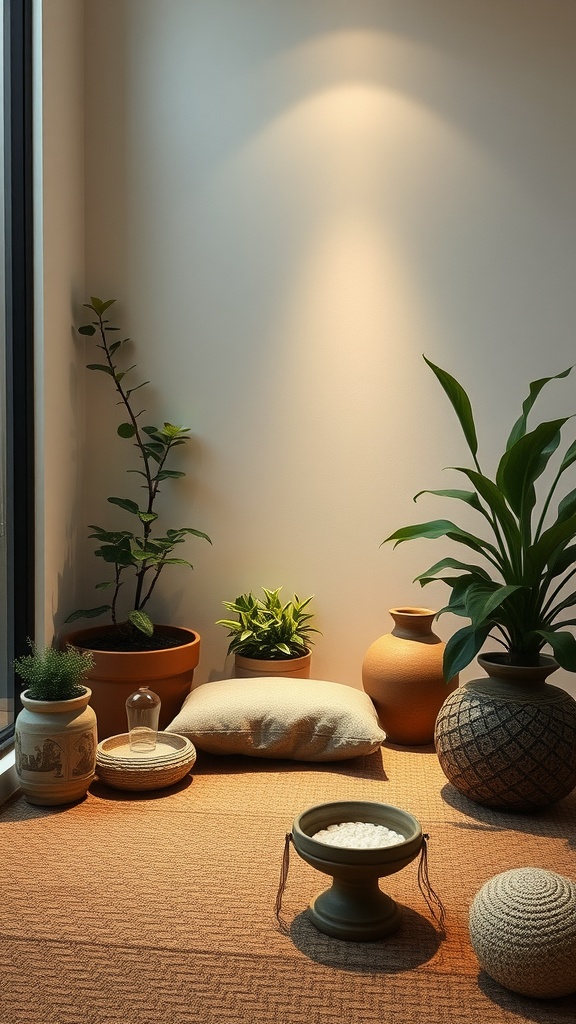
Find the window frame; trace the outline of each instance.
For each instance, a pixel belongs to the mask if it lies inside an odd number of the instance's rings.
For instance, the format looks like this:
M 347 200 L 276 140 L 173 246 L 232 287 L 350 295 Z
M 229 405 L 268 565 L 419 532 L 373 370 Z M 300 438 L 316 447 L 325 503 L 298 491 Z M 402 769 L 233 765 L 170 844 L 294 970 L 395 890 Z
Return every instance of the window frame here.
M 33 637 L 35 625 L 34 565 L 35 559 L 34 492 L 35 465 L 34 452 L 34 275 L 33 196 L 32 39 L 33 0 L 4 0 L 4 83 L 5 285 L 6 473 L 5 490 L 7 585 L 7 663 L 9 667 L 8 696 L 14 696 L 14 719 L 20 709 L 19 693 L 11 666 L 14 658 L 25 651 L 27 637 Z M 0 748 L 10 742 L 14 729 L 13 723 L 0 732 Z

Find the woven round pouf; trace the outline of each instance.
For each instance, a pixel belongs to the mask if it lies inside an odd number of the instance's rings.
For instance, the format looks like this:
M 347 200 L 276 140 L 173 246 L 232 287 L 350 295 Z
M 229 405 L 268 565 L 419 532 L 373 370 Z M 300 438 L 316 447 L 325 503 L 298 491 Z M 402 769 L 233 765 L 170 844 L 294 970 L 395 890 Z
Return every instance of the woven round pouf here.
M 505 987 L 519 994 L 540 998 L 560 997 L 576 992 L 576 884 L 561 875 L 540 868 L 518 868 L 496 875 L 479 890 L 471 905 L 469 923 L 471 942 L 481 966 L 488 975 Z

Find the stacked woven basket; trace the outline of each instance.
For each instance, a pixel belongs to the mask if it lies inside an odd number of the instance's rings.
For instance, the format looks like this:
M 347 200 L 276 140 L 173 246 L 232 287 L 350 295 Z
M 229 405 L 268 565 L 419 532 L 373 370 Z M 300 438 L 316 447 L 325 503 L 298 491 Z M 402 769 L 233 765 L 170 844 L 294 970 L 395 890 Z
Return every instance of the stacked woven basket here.
M 122 734 L 107 738 L 98 745 L 96 759 L 96 770 L 99 780 L 115 788 L 130 790 L 149 790 L 162 788 L 178 782 L 190 771 L 196 760 L 196 749 L 186 737 L 173 733 L 159 732 L 155 750 L 140 753 L 130 750 L 128 734 Z

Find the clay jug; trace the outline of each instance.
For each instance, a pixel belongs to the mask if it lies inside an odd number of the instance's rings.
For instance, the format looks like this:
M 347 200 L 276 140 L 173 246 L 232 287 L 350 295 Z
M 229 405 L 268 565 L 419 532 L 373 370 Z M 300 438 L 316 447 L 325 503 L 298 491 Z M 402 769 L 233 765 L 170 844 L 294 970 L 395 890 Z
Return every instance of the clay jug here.
M 435 612 L 427 608 L 405 607 L 389 609 L 395 625 L 392 631 L 376 640 L 367 651 L 363 662 L 362 675 L 364 690 L 373 700 L 382 726 L 391 742 L 406 746 L 425 745 L 433 742 L 436 717 L 445 699 L 458 686 L 458 676 L 446 683 L 443 676 L 442 663 L 445 644 L 431 631 Z

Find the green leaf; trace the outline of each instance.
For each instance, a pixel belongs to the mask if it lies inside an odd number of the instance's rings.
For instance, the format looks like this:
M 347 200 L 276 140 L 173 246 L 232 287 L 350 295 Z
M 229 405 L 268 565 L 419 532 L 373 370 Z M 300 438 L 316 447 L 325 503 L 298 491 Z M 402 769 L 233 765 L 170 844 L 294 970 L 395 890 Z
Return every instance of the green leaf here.
M 134 437 L 136 433 L 136 427 L 131 423 L 127 422 L 119 425 L 117 429 L 117 432 L 120 437 L 128 439 Z
M 100 316 L 117 300 L 113 299 L 109 299 L 104 301 L 96 297 L 90 296 L 92 307 L 96 313 Z
M 142 523 L 146 523 L 155 521 L 158 517 L 157 513 L 151 512 L 139 512 L 138 515 L 139 518 Z
M 159 481 L 166 479 L 178 479 L 184 477 L 186 474 L 180 471 L 175 471 L 162 469 L 156 474 L 155 479 Z
M 468 445 L 473 456 L 477 454 L 478 445 L 476 432 L 471 404 L 467 394 L 457 380 L 446 371 L 435 365 L 423 355 L 425 361 L 435 374 L 448 397 L 456 413 Z
M 81 618 L 93 618 L 105 613 L 111 609 L 111 605 L 103 605 L 98 607 L 89 609 L 80 609 L 71 614 L 64 622 L 69 623 Z
M 566 543 L 573 538 L 576 532 L 576 514 L 568 519 L 554 524 L 541 535 L 537 543 L 527 549 L 526 558 L 533 572 L 537 575 L 541 574 L 548 563 L 555 565 L 558 560 L 556 556 Z
M 491 618 L 493 613 L 510 595 L 523 588 L 519 585 L 511 585 L 499 586 L 495 584 L 488 586 L 481 584 L 475 584 L 467 590 L 465 601 L 467 613 L 472 620 L 472 624 L 477 626 Z
M 124 509 L 136 515 L 139 515 L 140 511 L 138 504 L 134 501 L 129 499 L 116 497 L 109 497 L 107 501 Z
M 562 668 L 572 672 L 576 671 L 576 640 L 572 634 L 568 632 L 558 632 L 543 630 L 535 630 L 552 648 L 554 656 Z
M 511 507 L 518 517 L 526 517 L 534 506 L 535 497 L 533 485 L 545 469 L 550 457 L 560 442 L 560 430 L 569 417 L 563 418 L 539 424 L 534 430 L 520 438 L 501 458 L 496 475 L 496 483 Z
M 563 458 L 560 466 L 559 473 L 563 473 L 570 466 L 576 461 L 576 440 L 569 446 Z
M 78 333 L 82 335 L 92 336 L 96 333 L 96 329 L 93 325 L 89 324 L 90 325 L 84 325 L 78 328 Z
M 529 394 L 523 403 L 521 415 L 514 425 L 508 439 L 505 450 L 509 450 L 516 442 L 521 437 L 525 435 L 526 431 L 527 418 L 542 388 L 550 381 L 567 377 L 571 371 L 573 367 L 569 367 L 568 369 L 556 375 L 539 379 L 530 383 L 529 388 Z
M 576 513 L 576 489 L 574 489 L 565 496 L 559 503 L 557 521 L 564 521 L 569 518 L 573 517 Z
M 416 501 L 423 494 L 430 494 L 439 496 L 452 498 L 464 501 L 478 511 L 484 513 L 483 507 L 478 499 L 478 495 L 474 492 L 456 489 L 448 489 L 430 490 L 426 489 L 417 493 L 412 500 Z
M 87 368 L 93 370 L 97 370 L 105 373 L 113 377 L 114 376 L 114 372 L 109 366 L 101 364 L 86 364 Z
M 443 658 L 444 679 L 450 681 L 472 661 L 481 649 L 490 631 L 489 625 L 476 629 L 471 625 L 459 629 L 447 642 Z
M 501 525 L 511 550 L 515 550 L 521 542 L 521 536 L 516 522 L 500 490 L 492 480 L 475 470 L 464 467 L 453 467 L 456 471 L 465 474 L 476 488 L 477 491 L 497 518 Z
M 147 636 L 150 637 L 154 634 L 154 626 L 152 621 L 146 613 L 141 610 L 133 610 L 128 613 L 128 620 L 140 631 Z
M 94 552 L 96 556 L 101 558 L 107 563 L 120 565 L 126 567 L 134 564 L 134 555 L 129 549 L 116 545 L 104 545 Z
M 109 589 L 115 586 L 115 581 L 104 581 L 106 582 L 101 582 L 95 585 L 95 589 L 102 590 Z
M 487 580 L 491 580 L 485 569 L 474 564 L 464 563 L 456 559 L 450 557 L 446 557 L 433 565 L 425 572 L 416 577 L 414 582 L 431 579 L 443 580 L 443 577 L 437 577 L 436 574 L 446 568 L 450 568 L 464 571 L 473 575 L 477 575 Z
M 482 554 L 489 552 L 498 560 L 500 556 L 497 550 L 490 543 L 464 531 L 450 521 L 444 520 L 436 520 L 402 528 L 387 538 L 382 543 L 393 541 L 395 547 L 402 542 L 415 539 L 435 539 L 446 536 L 465 545 Z
M 163 558 L 163 564 L 168 565 L 180 565 L 187 566 L 193 569 L 193 565 L 188 561 L 183 559 L 175 558 Z

